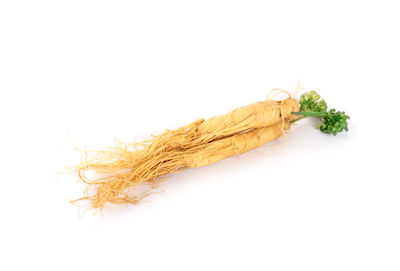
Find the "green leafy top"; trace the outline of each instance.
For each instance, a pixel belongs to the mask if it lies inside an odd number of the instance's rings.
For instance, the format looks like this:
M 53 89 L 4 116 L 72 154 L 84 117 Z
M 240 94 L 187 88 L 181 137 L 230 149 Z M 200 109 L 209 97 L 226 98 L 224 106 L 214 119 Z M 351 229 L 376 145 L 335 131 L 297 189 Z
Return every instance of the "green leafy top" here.
M 326 114 L 326 115 L 322 117 L 323 121 L 323 122 L 318 125 L 318 127 L 321 131 L 325 133 L 329 133 L 335 135 L 340 132 L 344 130 L 347 132 L 348 130 L 348 125 L 347 121 L 350 117 L 343 112 L 338 111 L 337 113 L 335 109 L 330 109 Z
M 348 125 L 347 121 L 350 117 L 343 112 L 333 109 L 327 110 L 327 105 L 325 101 L 314 91 L 310 91 L 310 92 L 302 94 L 299 101 L 300 107 L 300 111 L 292 113 L 301 116 L 291 122 L 295 122 L 310 116 L 322 118 L 322 122 L 317 126 L 322 132 L 335 135 L 343 130 L 348 131 Z
M 318 93 L 314 91 L 311 91 L 307 93 L 307 92 L 301 95 L 299 103 L 300 103 L 300 111 L 303 112 L 326 112 L 327 110 L 327 105 L 324 99 L 319 99 L 322 98 L 318 94 Z

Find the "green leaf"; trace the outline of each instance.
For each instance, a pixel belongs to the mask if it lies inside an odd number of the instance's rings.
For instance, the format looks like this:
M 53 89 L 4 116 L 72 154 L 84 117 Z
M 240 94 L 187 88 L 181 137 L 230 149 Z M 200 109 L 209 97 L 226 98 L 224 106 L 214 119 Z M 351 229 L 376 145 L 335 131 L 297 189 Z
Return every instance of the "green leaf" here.
M 297 119 L 290 121 L 293 123 L 310 116 L 313 117 L 321 118 L 322 122 L 317 126 L 322 132 L 335 135 L 343 131 L 348 131 L 348 125 L 347 121 L 350 117 L 343 112 L 332 109 L 327 112 L 327 105 L 323 98 L 322 100 L 318 93 L 314 91 L 310 91 L 305 93 L 301 95 L 299 102 L 300 106 L 300 111 L 291 113 L 301 116 Z
M 337 111 L 334 109 L 330 109 L 327 113 L 322 119 L 323 121 L 318 127 L 322 132 L 335 135 L 338 133 L 344 131 L 342 130 L 348 131 L 348 125 L 347 120 L 351 118 L 343 112 L 339 111 L 335 112 Z
M 314 91 L 310 91 L 310 92 L 302 94 L 300 98 L 299 105 L 300 103 L 300 111 L 305 112 L 326 112 L 327 108 L 327 106 L 326 102 L 322 99 L 318 93 Z

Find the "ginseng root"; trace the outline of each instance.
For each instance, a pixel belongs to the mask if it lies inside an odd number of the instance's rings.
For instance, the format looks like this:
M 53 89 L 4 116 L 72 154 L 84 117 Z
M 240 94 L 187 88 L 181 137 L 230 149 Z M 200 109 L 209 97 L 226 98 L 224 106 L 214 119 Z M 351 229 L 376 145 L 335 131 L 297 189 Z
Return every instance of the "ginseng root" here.
M 144 142 L 129 144 L 124 144 L 107 150 L 96 152 L 77 168 L 78 175 L 81 180 L 88 184 L 85 197 L 77 200 L 85 199 L 89 200 L 93 208 L 102 209 L 106 203 L 124 204 L 129 203 L 137 203 L 151 192 L 162 181 L 171 174 L 191 168 L 195 168 L 212 164 L 225 158 L 245 152 L 272 141 L 284 135 L 284 131 L 290 128 L 291 124 L 307 117 L 317 117 L 323 121 L 317 126 L 322 132 L 335 135 L 348 130 L 347 121 L 350 117 L 343 112 L 332 109 L 327 112 L 327 103 L 314 91 L 302 94 L 299 101 L 290 97 L 281 101 L 267 100 L 241 107 L 223 115 L 213 117 L 207 120 L 201 119 L 174 130 L 169 130 Z M 87 177 L 90 173 L 95 174 L 94 178 Z M 148 188 L 144 191 L 140 191 L 143 186 Z

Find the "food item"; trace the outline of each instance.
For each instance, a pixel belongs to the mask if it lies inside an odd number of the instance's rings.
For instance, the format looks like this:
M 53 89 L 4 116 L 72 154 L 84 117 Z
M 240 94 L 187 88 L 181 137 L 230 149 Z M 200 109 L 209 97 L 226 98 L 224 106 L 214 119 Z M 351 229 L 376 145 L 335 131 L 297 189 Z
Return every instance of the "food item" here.
M 285 130 L 290 128 L 291 124 L 309 116 L 321 117 L 324 121 L 318 126 L 321 131 L 335 135 L 343 130 L 347 130 L 347 121 L 349 117 L 342 112 L 328 111 L 326 104 L 314 90 L 302 95 L 299 101 L 290 97 L 281 101 L 277 101 L 269 99 L 236 109 L 229 113 L 206 120 L 202 119 L 175 130 L 168 130 L 150 140 L 138 143 L 126 144 L 102 151 L 96 152 L 77 168 L 78 175 L 81 180 L 88 184 L 86 194 L 82 199 L 90 200 L 92 207 L 102 209 L 106 203 L 124 204 L 129 203 L 136 203 L 146 196 L 162 181 L 171 174 L 191 168 L 199 167 L 211 164 L 228 157 L 242 153 L 272 141 L 283 135 Z M 138 188 L 146 185 L 150 187 L 147 191 L 140 193 Z M 95 173 L 97 177 L 90 179 L 86 177 L 88 172 Z

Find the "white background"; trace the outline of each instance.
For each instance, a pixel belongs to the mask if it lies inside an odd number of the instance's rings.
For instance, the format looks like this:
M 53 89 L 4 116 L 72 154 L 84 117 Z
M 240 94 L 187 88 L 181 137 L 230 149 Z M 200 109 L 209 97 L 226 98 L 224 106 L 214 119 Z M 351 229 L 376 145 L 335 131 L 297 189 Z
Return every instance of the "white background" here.
M 396 1 L 201 1 L 2 1 L 0 5 L 0 60 L 1 180 L 0 269 L 5 270 L 400 270 L 400 209 L 398 109 L 400 74 L 399 8 Z M 264 99 L 272 88 L 281 88 L 293 92 L 300 78 L 305 92 L 315 88 L 326 100 L 328 105 L 351 115 L 350 132 L 334 137 L 320 133 L 310 119 L 289 130 L 285 140 L 207 167 L 191 170 L 175 175 L 160 187 L 165 192 L 151 196 L 138 206 L 109 206 L 100 215 L 68 202 L 80 196 L 85 186 L 74 177 L 59 172 L 79 162 L 80 155 L 73 147 L 93 149 L 112 146 L 115 138 L 133 141 L 186 124 L 196 119 L 227 112 L 239 106 Z

